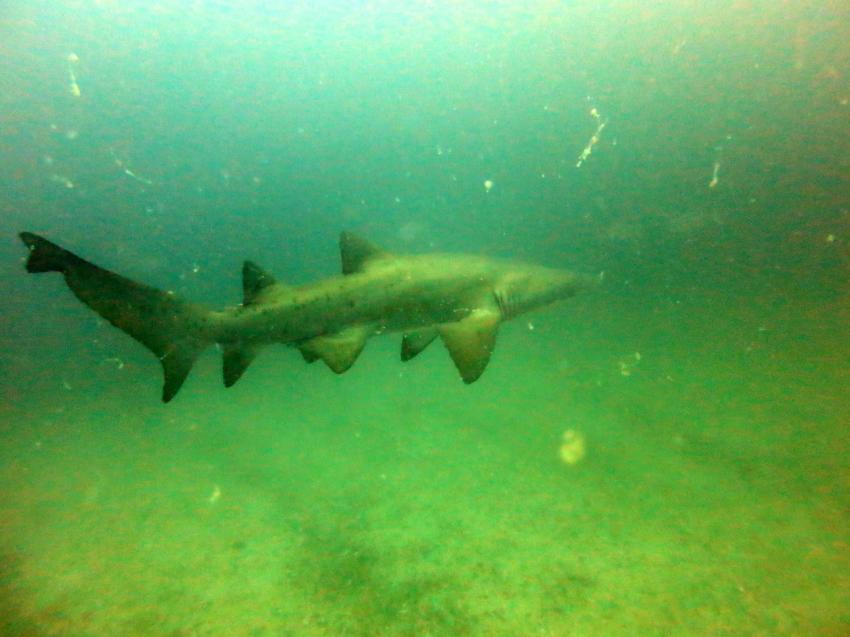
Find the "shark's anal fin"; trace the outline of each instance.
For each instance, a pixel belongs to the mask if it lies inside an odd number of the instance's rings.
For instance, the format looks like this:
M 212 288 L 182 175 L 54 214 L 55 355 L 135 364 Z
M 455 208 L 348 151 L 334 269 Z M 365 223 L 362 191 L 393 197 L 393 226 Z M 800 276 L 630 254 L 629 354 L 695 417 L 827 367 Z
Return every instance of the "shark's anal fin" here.
M 155 354 L 162 364 L 165 377 L 162 398 L 164 402 L 170 401 L 180 388 L 199 353 L 210 343 L 207 324 L 209 312 L 200 306 L 182 300 L 172 294 L 130 280 L 87 261 L 33 233 L 23 232 L 19 235 L 30 251 L 26 266 L 27 271 L 37 273 L 55 271 L 62 273 L 68 286 L 78 298 L 105 319 L 144 345 Z
M 239 380 L 247 368 L 253 361 L 260 349 L 256 346 L 249 345 L 242 343 L 228 343 L 223 346 L 223 378 L 225 387 L 231 387 Z
M 310 363 L 321 358 L 328 367 L 336 373 L 340 374 L 348 370 L 354 363 L 364 347 L 370 331 L 366 326 L 354 326 L 343 330 L 337 333 L 313 338 L 302 343 L 298 346 L 305 360 Z
M 401 355 L 401 360 L 405 362 L 410 360 L 420 353 L 437 337 L 438 333 L 436 328 L 424 328 L 415 332 L 405 333 L 402 340 Z
M 167 403 L 174 397 L 182 386 L 200 352 L 206 347 L 206 343 L 185 338 L 183 342 L 174 343 L 160 359 L 163 368 L 164 380 L 162 395 L 162 402 Z
M 453 360 L 464 382 L 468 384 L 478 379 L 486 367 L 495 346 L 496 336 L 500 320 L 499 312 L 487 309 L 477 309 L 460 321 L 439 325 L 438 331 Z

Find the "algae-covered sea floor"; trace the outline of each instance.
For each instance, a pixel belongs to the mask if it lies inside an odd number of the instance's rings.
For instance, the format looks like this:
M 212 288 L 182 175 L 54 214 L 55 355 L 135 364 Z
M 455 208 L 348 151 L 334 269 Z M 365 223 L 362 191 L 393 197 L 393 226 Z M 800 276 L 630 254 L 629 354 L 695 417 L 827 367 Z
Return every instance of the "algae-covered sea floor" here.
M 709 293 L 655 299 L 599 292 L 503 327 L 495 357 L 479 383 L 465 387 L 439 343 L 408 364 L 398 362 L 398 338 L 376 337 L 350 372 L 339 377 L 283 348 L 265 351 L 234 389 L 222 389 L 215 350 L 206 353 L 173 404 L 158 403 L 160 375 L 156 360 L 124 335 L 97 324 L 83 307 L 67 316 L 44 313 L 32 325 L 28 353 L 17 351 L 18 378 L 7 378 L 0 430 L 3 439 L 0 478 L 0 631 L 4 635 L 340 636 L 345 635 L 845 635 L 850 633 L 850 400 L 847 390 L 846 312 L 827 301 L 794 304 Z M 588 455 L 573 467 L 559 459 L 560 438 L 567 428 L 584 434 Z

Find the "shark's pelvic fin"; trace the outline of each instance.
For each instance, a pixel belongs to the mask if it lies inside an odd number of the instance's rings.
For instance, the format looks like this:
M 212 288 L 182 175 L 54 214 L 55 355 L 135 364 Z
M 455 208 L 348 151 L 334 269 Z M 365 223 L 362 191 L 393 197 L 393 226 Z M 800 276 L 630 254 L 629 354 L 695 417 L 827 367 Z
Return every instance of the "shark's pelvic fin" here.
M 36 273 L 54 271 L 62 273 L 68 286 L 78 298 L 105 319 L 143 344 L 159 358 L 164 370 L 163 402 L 169 402 L 180 388 L 198 355 L 211 342 L 205 333 L 208 311 L 200 306 L 183 301 L 171 294 L 130 280 L 93 264 L 33 233 L 23 232 L 19 235 L 30 251 L 26 266 L 27 271 Z
M 374 260 L 391 256 L 391 254 L 365 239 L 353 233 L 346 231 L 341 233 L 340 238 L 340 250 L 342 265 L 342 273 L 346 275 L 361 271 L 367 267 L 369 263 Z
M 402 361 L 409 361 L 420 353 L 437 337 L 438 333 L 436 328 L 427 328 L 417 331 L 404 334 L 402 341 L 401 356 Z
M 496 336 L 500 320 L 499 313 L 489 309 L 477 309 L 460 321 L 439 325 L 438 331 L 453 360 L 464 382 L 468 384 L 478 379 L 486 367 L 495 346 Z
M 313 338 L 306 341 L 298 346 L 306 362 L 313 362 L 321 358 L 330 369 L 339 374 L 348 370 L 354 363 L 364 347 L 370 331 L 368 327 L 362 326 L 354 326 L 343 330 L 337 333 Z

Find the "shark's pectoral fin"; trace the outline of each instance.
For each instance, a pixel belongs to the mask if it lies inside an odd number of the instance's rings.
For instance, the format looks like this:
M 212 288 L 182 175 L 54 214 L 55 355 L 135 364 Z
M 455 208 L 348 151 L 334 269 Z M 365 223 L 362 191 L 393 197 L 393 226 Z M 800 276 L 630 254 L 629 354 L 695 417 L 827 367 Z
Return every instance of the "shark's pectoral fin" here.
M 338 333 L 312 338 L 298 346 L 306 362 L 312 362 L 320 358 L 326 363 L 328 367 L 336 373 L 340 374 L 348 370 L 354 363 L 364 347 L 370 331 L 368 327 L 362 326 L 355 326 L 343 330 Z
M 239 343 L 224 344 L 223 353 L 223 377 L 225 387 L 230 387 L 236 383 L 241 377 L 247 368 L 253 361 L 259 351 L 260 347 Z
M 401 360 L 406 362 L 418 355 L 437 337 L 438 333 L 436 328 L 426 328 L 421 330 L 404 334 L 402 342 L 401 355 Z
M 438 331 L 465 383 L 469 384 L 478 379 L 486 367 L 495 346 L 496 336 L 500 320 L 499 313 L 491 310 L 475 310 L 465 318 L 458 322 L 443 324 L 438 327 Z

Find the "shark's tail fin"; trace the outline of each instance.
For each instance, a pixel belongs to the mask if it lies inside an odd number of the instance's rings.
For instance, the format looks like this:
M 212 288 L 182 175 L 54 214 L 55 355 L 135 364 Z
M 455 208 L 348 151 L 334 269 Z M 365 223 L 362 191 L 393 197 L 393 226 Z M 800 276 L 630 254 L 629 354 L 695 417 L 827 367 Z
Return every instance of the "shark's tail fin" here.
M 79 260 L 76 256 L 40 236 L 27 232 L 21 232 L 20 237 L 31 251 L 25 266 L 29 273 L 39 273 L 53 271 L 64 272 L 68 265 Z
M 176 395 L 200 352 L 212 342 L 208 319 L 210 312 L 200 306 L 183 301 L 171 294 L 130 280 L 93 264 L 33 233 L 23 232 L 19 235 L 30 251 L 26 266 L 27 272 L 36 273 L 55 271 L 63 273 L 67 284 L 78 298 L 105 319 L 143 344 L 159 358 L 164 370 L 163 402 L 168 402 Z

